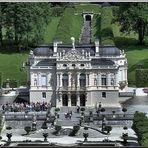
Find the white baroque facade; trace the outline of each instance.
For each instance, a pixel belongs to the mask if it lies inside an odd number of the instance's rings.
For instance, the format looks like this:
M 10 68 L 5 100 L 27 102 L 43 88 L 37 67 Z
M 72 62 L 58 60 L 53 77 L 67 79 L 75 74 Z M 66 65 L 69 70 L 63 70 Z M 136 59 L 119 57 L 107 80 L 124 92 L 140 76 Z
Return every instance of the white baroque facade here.
M 104 106 L 108 106 L 110 107 L 119 105 L 118 100 L 119 96 L 119 92 L 123 92 L 127 90 L 127 60 L 123 51 L 120 50 L 114 46 L 105 46 L 99 45 L 99 41 L 97 41 L 93 44 L 84 45 L 80 44 L 75 45 L 74 37 L 72 40 L 72 45 L 67 45 L 60 42 L 54 42 L 53 45 L 45 46 L 39 46 L 32 51 L 30 51 L 29 60 L 29 68 L 30 94 L 30 102 L 51 102 L 54 106 L 58 107 L 67 106 L 71 107 L 80 106 L 94 107 L 97 103 L 101 102 Z

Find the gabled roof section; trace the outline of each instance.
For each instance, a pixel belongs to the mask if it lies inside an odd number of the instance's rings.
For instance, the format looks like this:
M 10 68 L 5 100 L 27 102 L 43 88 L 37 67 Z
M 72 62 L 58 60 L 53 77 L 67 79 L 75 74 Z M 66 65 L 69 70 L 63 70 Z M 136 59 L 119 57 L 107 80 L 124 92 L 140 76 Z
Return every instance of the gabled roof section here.
M 37 66 L 56 66 L 56 60 L 54 59 L 45 59 L 43 60 L 42 60 L 35 65 Z
M 106 59 L 92 59 L 91 62 L 92 65 L 105 66 L 113 66 L 115 64 L 112 60 Z

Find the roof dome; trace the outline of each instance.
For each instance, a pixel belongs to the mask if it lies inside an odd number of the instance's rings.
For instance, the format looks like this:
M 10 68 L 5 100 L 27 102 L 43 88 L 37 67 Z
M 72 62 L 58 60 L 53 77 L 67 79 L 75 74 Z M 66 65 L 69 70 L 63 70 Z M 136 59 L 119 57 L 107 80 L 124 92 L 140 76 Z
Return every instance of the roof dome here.
M 46 47 L 38 47 L 36 48 L 35 48 L 33 52 L 35 56 L 48 56 L 52 55 L 52 50 L 50 48 Z

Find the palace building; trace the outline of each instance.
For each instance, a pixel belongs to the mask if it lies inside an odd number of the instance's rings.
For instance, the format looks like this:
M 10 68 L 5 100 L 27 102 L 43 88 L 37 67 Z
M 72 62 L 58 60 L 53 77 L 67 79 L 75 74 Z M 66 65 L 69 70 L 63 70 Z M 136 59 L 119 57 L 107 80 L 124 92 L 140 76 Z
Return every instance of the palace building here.
M 86 44 L 75 44 L 75 40 L 72 36 L 72 44 L 65 44 L 61 42 L 54 42 L 53 45 L 45 45 L 36 47 L 33 51 L 30 51 L 29 60 L 29 67 L 28 72 L 30 84 L 30 102 L 51 102 L 54 106 L 59 107 L 67 106 L 70 107 L 80 106 L 93 107 L 100 102 L 106 107 L 119 107 L 119 92 L 126 92 L 128 83 L 127 80 L 127 60 L 124 51 L 119 50 L 117 47 L 108 45 L 100 45 L 98 40 L 94 43 Z

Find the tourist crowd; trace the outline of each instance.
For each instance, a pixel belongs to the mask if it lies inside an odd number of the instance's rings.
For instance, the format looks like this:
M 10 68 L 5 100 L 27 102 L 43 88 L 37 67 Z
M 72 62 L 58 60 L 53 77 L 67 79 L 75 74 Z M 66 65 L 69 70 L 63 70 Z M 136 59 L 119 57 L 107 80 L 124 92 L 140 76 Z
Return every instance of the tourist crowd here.
M 24 112 L 39 111 L 48 111 L 46 110 L 51 109 L 51 103 L 44 102 L 42 103 L 39 102 L 35 103 L 31 102 L 33 103 L 17 103 L 9 104 L 11 103 L 1 104 L 0 107 L 0 111 L 5 112 Z

